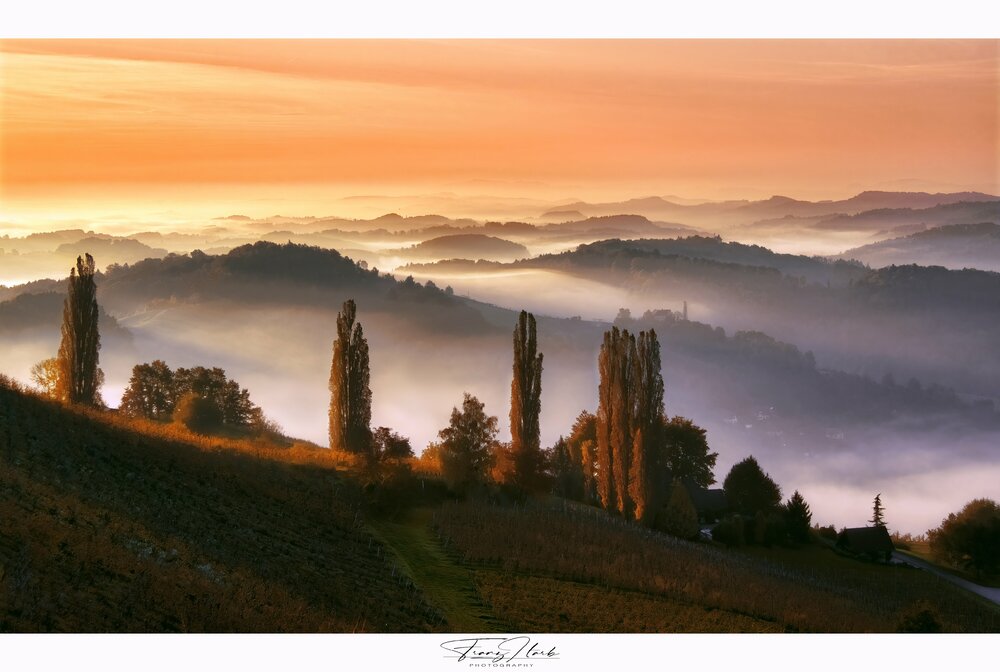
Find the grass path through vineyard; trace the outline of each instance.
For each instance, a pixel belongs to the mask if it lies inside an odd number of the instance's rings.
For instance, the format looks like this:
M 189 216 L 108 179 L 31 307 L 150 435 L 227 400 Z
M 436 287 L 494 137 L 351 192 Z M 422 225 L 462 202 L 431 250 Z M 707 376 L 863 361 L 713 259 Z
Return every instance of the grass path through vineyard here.
M 445 615 L 448 631 L 481 633 L 504 631 L 503 625 L 480 600 L 470 573 L 456 562 L 445 550 L 429 528 L 433 512 L 425 507 L 406 512 L 403 518 L 397 521 L 383 520 L 370 521 L 373 532 L 394 551 L 403 570 L 420 589 L 428 600 Z

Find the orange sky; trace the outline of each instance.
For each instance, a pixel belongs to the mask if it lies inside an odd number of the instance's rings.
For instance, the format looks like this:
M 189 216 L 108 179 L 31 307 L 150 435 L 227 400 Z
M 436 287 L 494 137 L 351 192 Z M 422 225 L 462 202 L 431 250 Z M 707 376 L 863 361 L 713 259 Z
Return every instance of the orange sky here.
M 709 198 L 782 194 L 807 198 L 840 197 L 868 188 L 972 189 L 998 192 L 1000 41 L 482 41 L 372 41 L 106 40 L 102 41 L 3 41 L 0 55 L 0 217 L 32 208 L 68 212 L 74 202 L 116 205 L 170 193 L 172 202 L 230 200 L 246 195 L 301 194 L 322 208 L 323 194 L 496 190 L 550 198 L 613 198 L 665 193 Z

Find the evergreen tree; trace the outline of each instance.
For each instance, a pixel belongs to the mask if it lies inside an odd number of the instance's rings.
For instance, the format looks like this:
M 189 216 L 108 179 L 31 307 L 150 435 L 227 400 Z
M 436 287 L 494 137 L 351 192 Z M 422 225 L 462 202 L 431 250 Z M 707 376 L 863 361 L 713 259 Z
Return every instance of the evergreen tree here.
M 809 506 L 799 492 L 795 491 L 790 499 L 785 505 L 785 515 L 788 534 L 792 541 L 801 543 L 805 543 L 810 540 L 811 518 L 811 511 Z
M 540 445 L 540 429 L 539 424 L 542 364 L 543 355 L 537 352 L 536 322 L 532 314 L 521 311 L 513 336 L 513 377 L 511 387 L 511 407 L 510 411 L 512 474 L 508 481 L 524 491 L 540 491 L 544 483 L 544 458 Z
M 331 400 L 329 414 L 329 426 L 330 448 L 358 454 L 367 453 L 370 445 L 371 395 L 368 345 L 360 323 L 356 323 L 356 307 L 353 300 L 347 300 L 337 318 L 337 337 L 334 342 L 330 381 Z
M 94 258 L 86 253 L 85 258 L 78 257 L 76 267 L 71 270 L 68 287 L 68 292 L 64 305 L 61 341 L 57 357 L 59 376 L 56 397 L 67 402 L 94 405 L 99 403 L 99 389 L 104 377 L 98 366 L 100 343 L 98 324 L 99 311 L 96 298 L 95 269 Z
M 881 496 L 879 492 L 873 500 L 873 517 L 869 522 L 876 527 L 887 527 L 884 518 L 884 509 L 881 502 Z

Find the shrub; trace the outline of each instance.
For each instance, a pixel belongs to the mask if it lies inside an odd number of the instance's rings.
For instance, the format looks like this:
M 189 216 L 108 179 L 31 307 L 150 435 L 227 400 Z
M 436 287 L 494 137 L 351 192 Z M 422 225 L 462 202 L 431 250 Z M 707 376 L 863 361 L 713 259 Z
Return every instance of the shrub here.
M 938 633 L 942 631 L 942 626 L 936 610 L 927 601 L 921 600 L 902 613 L 896 631 L 903 633 Z
M 222 411 L 212 399 L 200 396 L 193 392 L 188 392 L 179 400 L 173 414 L 173 420 L 193 432 L 201 434 L 208 434 L 217 431 L 221 428 L 223 419 Z
M 741 546 L 745 544 L 745 527 L 743 518 L 738 515 L 724 517 L 712 530 L 712 536 L 713 540 L 718 541 L 729 547 Z

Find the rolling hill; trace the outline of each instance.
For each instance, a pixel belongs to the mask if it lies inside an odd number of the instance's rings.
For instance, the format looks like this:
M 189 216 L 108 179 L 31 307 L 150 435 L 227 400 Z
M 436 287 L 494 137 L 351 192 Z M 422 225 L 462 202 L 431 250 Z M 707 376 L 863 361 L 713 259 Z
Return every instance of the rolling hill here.
M 836 257 L 842 259 L 860 261 L 874 267 L 914 264 L 926 266 L 936 265 L 952 269 L 972 268 L 989 271 L 1000 272 L 1000 223 L 985 222 L 978 224 L 947 225 L 851 249 Z
M 389 253 L 409 258 L 422 259 L 449 259 L 456 258 L 476 260 L 481 259 L 496 261 L 509 261 L 530 256 L 528 249 L 523 245 L 492 236 L 480 234 L 457 234 L 437 237 L 422 242 L 408 248 L 396 250 Z

